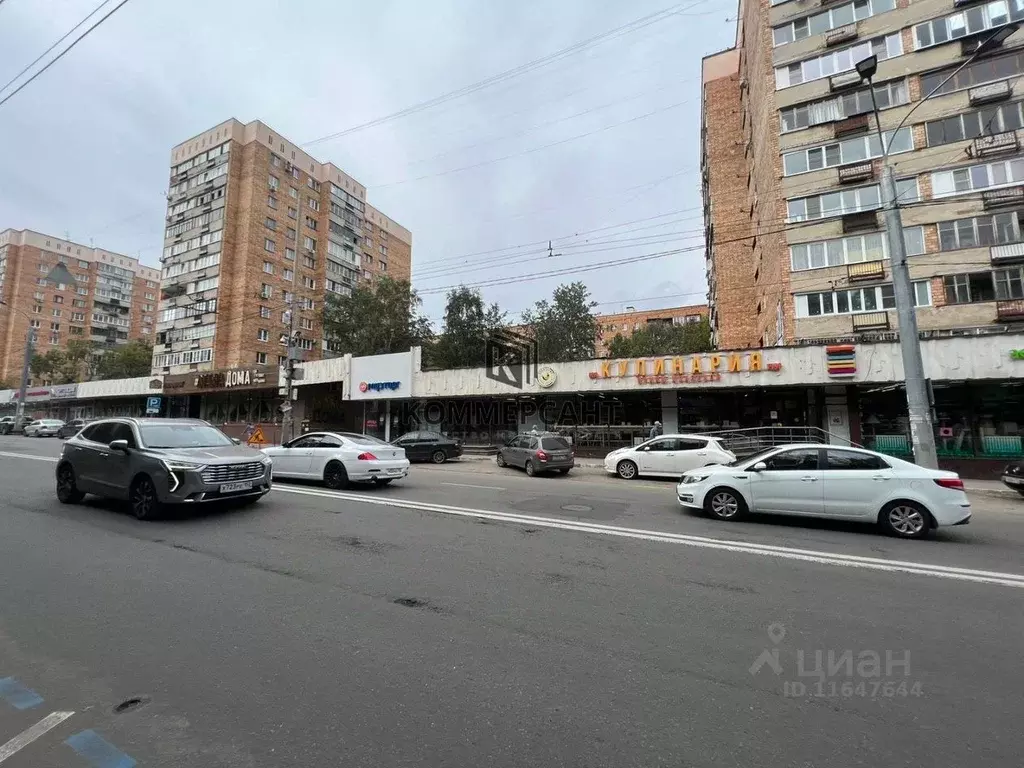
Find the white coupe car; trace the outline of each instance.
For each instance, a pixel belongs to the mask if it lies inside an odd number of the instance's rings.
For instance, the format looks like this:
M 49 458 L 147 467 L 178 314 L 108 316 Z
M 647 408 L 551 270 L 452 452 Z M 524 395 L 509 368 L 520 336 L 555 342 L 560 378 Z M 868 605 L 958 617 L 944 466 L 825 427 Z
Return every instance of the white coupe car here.
M 674 434 L 658 436 L 634 447 L 621 448 L 611 452 L 604 459 L 604 470 L 625 479 L 633 479 L 639 476 L 665 477 L 680 478 L 686 471 L 709 465 L 729 463 L 737 459 L 733 453 L 725 449 L 717 438 L 698 435 Z
M 959 476 L 953 472 L 927 469 L 912 463 L 868 450 L 812 444 L 776 447 L 726 466 L 707 467 L 686 472 L 677 487 L 678 502 L 683 507 L 703 510 L 713 517 L 728 521 L 740 519 L 749 513 L 775 513 L 878 523 L 888 534 L 903 538 L 922 538 L 934 527 L 968 524 L 971 516 L 971 506 Z
M 368 483 L 382 486 L 407 475 L 410 464 L 403 449 L 370 436 L 343 432 L 312 432 L 303 435 L 281 446 L 264 448 L 262 452 L 272 459 L 272 474 L 274 478 L 286 478 L 320 480 L 331 489 L 343 489 L 351 483 Z

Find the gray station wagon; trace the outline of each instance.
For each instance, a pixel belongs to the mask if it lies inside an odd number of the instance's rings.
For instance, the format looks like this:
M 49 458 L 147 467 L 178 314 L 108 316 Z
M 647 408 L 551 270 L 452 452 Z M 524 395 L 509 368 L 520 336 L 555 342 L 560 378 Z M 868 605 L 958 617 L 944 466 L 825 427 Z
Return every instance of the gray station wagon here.
M 155 516 L 163 506 L 235 500 L 248 503 L 258 500 L 271 489 L 271 460 L 259 451 L 237 443 L 206 422 L 194 419 L 117 418 L 95 421 L 65 442 L 56 470 L 56 488 L 58 499 L 63 503 L 78 503 L 86 493 L 128 501 L 135 516 L 143 520 Z
M 567 475 L 574 466 L 574 451 L 571 445 L 561 436 L 551 433 L 530 433 L 517 436 L 498 449 L 496 460 L 498 467 L 523 467 L 529 476 L 554 471 Z

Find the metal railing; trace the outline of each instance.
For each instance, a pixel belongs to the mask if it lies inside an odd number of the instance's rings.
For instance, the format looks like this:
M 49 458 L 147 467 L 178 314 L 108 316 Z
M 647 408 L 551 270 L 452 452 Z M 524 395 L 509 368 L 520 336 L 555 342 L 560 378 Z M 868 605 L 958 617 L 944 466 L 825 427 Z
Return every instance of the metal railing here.
M 805 443 L 859 447 L 864 447 L 859 444 L 831 433 L 819 427 L 803 426 L 790 426 L 788 427 L 761 427 L 701 432 L 709 436 L 719 438 L 725 447 L 740 457 L 749 455 L 778 446 L 790 444 Z M 686 428 L 681 428 L 680 432 L 686 432 Z

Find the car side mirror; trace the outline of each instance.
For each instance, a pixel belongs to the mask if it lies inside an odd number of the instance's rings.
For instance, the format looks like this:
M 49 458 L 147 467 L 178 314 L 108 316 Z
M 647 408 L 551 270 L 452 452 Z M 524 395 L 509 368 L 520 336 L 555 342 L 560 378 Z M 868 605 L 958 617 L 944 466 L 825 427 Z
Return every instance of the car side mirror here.
M 649 446 L 645 446 L 640 450 L 645 451 L 650 451 L 651 449 L 651 447 Z
M 749 468 L 750 471 L 759 472 L 763 471 L 767 469 L 767 464 L 763 461 L 757 462 Z
M 231 438 L 232 442 L 236 445 L 240 445 L 242 441 L 238 438 Z
M 112 441 L 108 444 L 108 448 L 113 451 L 121 452 L 125 454 L 129 453 L 129 445 L 127 440 L 123 439 L 119 439 Z

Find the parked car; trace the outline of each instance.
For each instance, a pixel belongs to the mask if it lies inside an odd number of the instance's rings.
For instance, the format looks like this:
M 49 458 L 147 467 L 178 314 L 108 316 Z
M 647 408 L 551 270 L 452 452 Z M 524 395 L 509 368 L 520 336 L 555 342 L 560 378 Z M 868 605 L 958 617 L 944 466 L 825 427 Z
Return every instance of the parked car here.
M 702 435 L 672 434 L 659 436 L 632 447 L 620 448 L 609 453 L 604 460 L 605 471 L 625 479 L 632 479 L 642 476 L 679 478 L 687 471 L 708 465 L 732 463 L 737 457 L 722 445 L 719 439 Z
M 971 506 L 960 477 L 954 472 L 928 469 L 906 461 L 868 450 L 804 444 L 773 448 L 727 466 L 719 465 L 695 469 L 685 473 L 676 490 L 679 504 L 684 507 L 703 510 L 710 516 L 727 521 L 738 520 L 751 513 L 773 513 L 860 521 L 878 524 L 888 534 L 903 538 L 923 538 L 934 527 L 968 524 L 971 516 Z
M 574 449 L 563 437 L 553 433 L 530 433 L 516 436 L 498 450 L 496 460 L 498 467 L 523 467 L 527 475 L 532 477 L 539 473 L 556 471 L 567 475 L 574 466 Z
M 91 420 L 85 419 L 74 419 L 67 422 L 58 430 L 57 437 L 61 439 L 65 439 L 81 431 L 87 424 L 91 423 Z
M 115 418 L 95 421 L 65 442 L 56 469 L 57 498 L 63 503 L 78 503 L 86 493 L 128 501 L 135 516 L 140 519 L 153 518 L 164 506 L 229 501 L 255 502 L 271 489 L 271 460 L 258 451 L 236 443 L 207 422 L 194 419 Z
M 444 463 L 449 460 L 461 456 L 462 452 L 462 445 L 460 441 L 432 431 L 418 431 L 407 433 L 392 441 L 393 445 L 404 449 L 406 457 L 411 461 L 431 461 L 436 464 Z
M 59 431 L 64 425 L 63 420 L 53 419 L 41 419 L 33 421 L 24 427 L 24 435 L 28 437 L 56 437 Z
M 1002 474 L 1002 481 L 1006 486 L 1024 496 L 1024 461 L 1018 461 L 1005 467 Z
M 262 452 L 272 460 L 274 478 L 320 480 L 331 489 L 343 489 L 353 482 L 383 486 L 406 476 L 410 465 L 404 449 L 370 436 L 343 432 L 310 432 L 280 446 L 264 448 Z
M 19 432 L 23 432 L 25 426 L 33 422 L 33 419 L 27 416 L 22 416 L 19 421 L 13 416 L 5 416 L 0 421 L 0 435 L 6 435 Z

